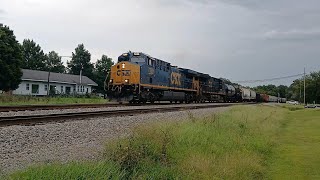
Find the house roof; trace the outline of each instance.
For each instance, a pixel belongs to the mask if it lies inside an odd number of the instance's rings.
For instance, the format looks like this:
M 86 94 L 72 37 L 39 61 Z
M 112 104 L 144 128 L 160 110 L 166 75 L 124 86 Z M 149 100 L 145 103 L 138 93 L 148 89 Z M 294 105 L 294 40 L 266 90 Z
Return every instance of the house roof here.
M 69 84 L 80 84 L 80 77 L 79 75 L 66 74 L 60 73 L 55 73 L 51 72 L 50 75 L 50 82 L 62 83 Z M 38 81 L 47 82 L 48 80 L 48 73 L 50 73 L 46 71 L 32 70 L 26 69 L 22 69 L 23 74 L 22 79 L 23 80 Z M 89 78 L 85 76 L 82 76 L 82 82 L 81 84 L 85 85 L 94 86 L 99 86 L 94 81 Z

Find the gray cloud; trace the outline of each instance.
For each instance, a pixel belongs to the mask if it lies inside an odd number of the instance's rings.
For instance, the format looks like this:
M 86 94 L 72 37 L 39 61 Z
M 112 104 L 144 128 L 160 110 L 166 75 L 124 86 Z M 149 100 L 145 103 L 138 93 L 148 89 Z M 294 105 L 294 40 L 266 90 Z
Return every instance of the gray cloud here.
M 6 11 L 2 9 L 0 9 L 0 15 L 2 15 L 6 14 Z
M 280 31 L 274 30 L 267 32 L 263 34 L 263 37 L 267 39 L 278 40 L 320 40 L 320 30 L 297 30 L 293 29 L 295 30 L 285 31 Z
M 4 15 L 7 14 L 5 13 L 7 12 L 2 9 L 0 9 L 0 19 L 4 19 Z
M 28 38 L 34 39 L 46 52 L 55 50 L 62 55 L 70 55 L 78 43 L 84 43 L 86 48 L 92 53 L 92 63 L 103 54 L 110 56 L 114 59 L 119 55 L 128 50 L 145 52 L 155 57 L 169 61 L 173 64 L 210 74 L 216 77 L 224 77 L 234 80 L 240 80 L 263 79 L 300 73 L 305 65 L 309 71 L 320 70 L 320 65 L 318 58 L 320 54 L 318 48 L 320 44 L 320 0 L 308 0 L 308 3 L 298 0 L 160 0 L 123 0 L 119 1 L 107 0 L 49 0 L 45 1 L 39 0 L 1 0 L 1 7 L 5 13 L 6 18 L 2 21 L 13 29 L 19 41 Z M 290 83 L 291 79 L 285 82 Z

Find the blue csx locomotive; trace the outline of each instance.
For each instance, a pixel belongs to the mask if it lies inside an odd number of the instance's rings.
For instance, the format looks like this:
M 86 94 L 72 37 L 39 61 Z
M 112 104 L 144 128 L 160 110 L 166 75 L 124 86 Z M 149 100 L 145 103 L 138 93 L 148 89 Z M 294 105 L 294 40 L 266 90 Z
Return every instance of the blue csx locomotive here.
M 118 63 L 111 67 L 110 76 L 110 81 L 106 85 L 108 90 L 107 93 L 109 98 L 118 100 L 119 101 L 127 101 L 131 103 L 144 102 L 167 101 L 184 103 L 199 102 L 214 102 L 237 101 L 237 98 L 240 92 L 236 92 L 235 88 L 229 86 L 224 84 L 221 79 L 214 78 L 209 75 L 194 71 L 189 69 L 181 68 L 174 66 L 167 62 L 150 56 L 146 54 L 137 52 L 127 52 L 118 57 Z

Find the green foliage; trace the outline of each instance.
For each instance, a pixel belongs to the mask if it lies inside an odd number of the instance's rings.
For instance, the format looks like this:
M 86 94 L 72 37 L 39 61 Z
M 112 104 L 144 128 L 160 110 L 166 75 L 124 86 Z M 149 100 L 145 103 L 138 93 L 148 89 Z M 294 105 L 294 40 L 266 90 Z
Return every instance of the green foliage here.
M 17 89 L 21 81 L 22 72 L 20 68 L 21 68 L 22 62 L 22 55 L 20 46 L 15 37 L 13 31 L 9 29 L 9 27 L 0 24 L 0 90 L 4 91 L 8 91 Z
M 94 77 L 94 81 L 98 84 L 97 91 L 101 93 L 104 92 L 104 84 L 105 80 L 108 82 L 110 78 L 110 76 L 109 75 L 106 80 L 106 77 L 110 71 L 111 67 L 114 63 L 112 60 L 112 59 L 105 55 L 102 55 L 101 59 L 98 59 L 95 65 Z
M 122 179 L 123 175 L 119 173 L 117 165 L 107 162 L 82 163 L 73 162 L 65 165 L 63 164 L 54 164 L 46 166 L 42 166 L 32 167 L 24 171 L 16 173 L 11 175 L 8 179 L 40 179 L 54 180 L 61 179 L 78 180 L 93 179 L 97 179 L 101 180 L 106 179 L 106 180 L 111 179 Z
M 23 64 L 22 68 L 26 69 L 39 70 L 46 71 L 46 59 L 47 59 L 44 53 L 39 44 L 36 44 L 33 40 L 27 39 L 25 39 L 22 44 L 23 60 Z
M 306 75 L 306 102 L 308 103 L 312 103 L 315 101 L 316 103 L 320 103 L 320 71 L 318 72 L 313 72 L 309 75 Z M 292 99 L 297 100 L 298 100 L 303 103 L 304 83 L 303 77 L 294 81 L 290 86 L 289 92 L 291 95 Z M 301 95 L 300 93 L 301 91 Z
M 271 85 L 256 86 L 258 87 L 252 88 L 258 93 L 266 94 L 274 96 L 278 96 L 278 92 L 280 96 L 280 97 L 287 98 L 288 96 L 288 87 L 283 85 L 277 86 L 273 85 L 269 84 Z
M 27 96 L 7 95 L 2 94 L 1 96 L 0 94 L 0 105 L 37 105 L 56 104 L 84 104 L 89 103 L 87 104 L 98 103 L 106 103 L 106 100 L 102 98 L 94 96 L 88 97 L 85 96 L 87 95 L 76 97 L 41 97 Z
M 79 44 L 75 50 L 75 53 L 72 53 L 72 60 L 69 62 L 68 63 L 69 73 L 72 74 L 79 75 L 81 70 L 82 69 L 83 69 L 82 74 L 83 75 L 93 79 L 93 71 L 94 67 L 92 63 L 90 62 L 91 58 L 91 55 L 89 51 L 85 49 L 85 48 L 83 44 Z
M 46 56 L 47 60 L 46 66 L 46 69 L 52 71 L 50 72 L 63 73 L 65 72 L 65 65 L 64 67 L 62 60 L 61 62 L 61 57 L 54 51 L 49 52 Z

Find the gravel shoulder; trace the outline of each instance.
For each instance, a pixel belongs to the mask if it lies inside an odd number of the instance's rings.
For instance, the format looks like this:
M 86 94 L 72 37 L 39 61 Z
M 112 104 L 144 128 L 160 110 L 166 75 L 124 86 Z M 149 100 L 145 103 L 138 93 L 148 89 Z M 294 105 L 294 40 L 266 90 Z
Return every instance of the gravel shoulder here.
M 192 113 L 194 117 L 202 117 L 211 115 L 214 113 L 227 110 L 230 107 L 222 107 L 218 108 L 200 109 L 195 110 L 164 113 L 157 113 L 143 114 L 134 116 L 114 117 L 110 118 L 100 117 L 85 119 L 80 119 L 76 121 L 69 121 L 61 123 L 50 123 L 42 125 L 26 126 L 18 126 L 0 127 L 0 172 L 8 172 L 25 168 L 31 165 L 42 163 L 61 162 L 84 160 L 94 160 L 100 157 L 105 145 L 106 141 L 126 136 L 130 134 L 133 127 L 144 123 L 168 121 L 180 121 L 188 118 L 189 114 Z

